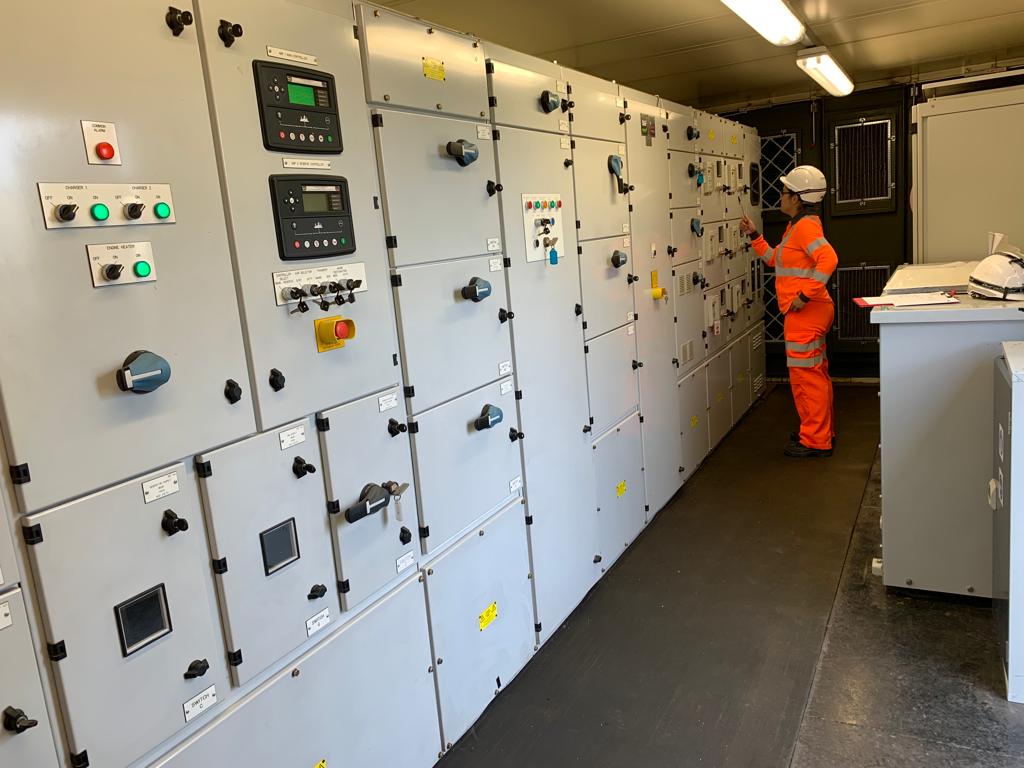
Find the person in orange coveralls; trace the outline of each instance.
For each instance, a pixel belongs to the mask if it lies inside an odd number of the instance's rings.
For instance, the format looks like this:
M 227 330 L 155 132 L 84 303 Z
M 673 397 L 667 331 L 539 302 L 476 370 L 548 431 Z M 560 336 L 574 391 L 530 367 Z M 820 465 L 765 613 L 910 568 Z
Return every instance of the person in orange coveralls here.
M 744 214 L 739 230 L 751 238 L 754 250 L 767 265 L 775 268 L 775 284 L 779 308 L 784 315 L 784 338 L 791 387 L 801 426 L 783 452 L 788 456 L 798 458 L 828 457 L 833 453 L 833 393 L 826 353 L 826 338 L 834 318 L 834 306 L 826 286 L 838 263 L 837 254 L 824 237 L 820 218 L 805 212 L 805 204 L 818 204 L 827 192 L 825 175 L 814 166 L 801 165 L 782 178 L 781 210 L 791 219 L 778 246 L 773 249 Z

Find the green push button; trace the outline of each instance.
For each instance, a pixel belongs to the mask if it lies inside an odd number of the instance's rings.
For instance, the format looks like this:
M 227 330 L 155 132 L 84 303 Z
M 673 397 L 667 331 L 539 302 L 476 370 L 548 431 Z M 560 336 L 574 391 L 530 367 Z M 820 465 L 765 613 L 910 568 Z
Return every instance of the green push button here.
M 159 202 L 154 207 L 154 214 L 159 219 L 167 219 L 171 214 L 170 206 L 165 202 Z
M 133 271 L 136 277 L 141 278 L 146 278 L 152 273 L 152 267 L 147 261 L 136 261 L 133 267 Z
M 94 203 L 90 209 L 90 213 L 93 219 L 97 221 L 104 221 L 108 219 L 110 214 L 108 206 L 102 203 Z

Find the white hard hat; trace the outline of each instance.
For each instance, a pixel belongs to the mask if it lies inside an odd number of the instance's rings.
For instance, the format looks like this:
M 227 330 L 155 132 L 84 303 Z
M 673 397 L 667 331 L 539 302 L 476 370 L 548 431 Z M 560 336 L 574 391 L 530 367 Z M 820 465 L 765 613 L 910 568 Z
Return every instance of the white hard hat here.
M 801 200 L 807 203 L 818 203 L 823 199 L 827 190 L 826 178 L 818 168 L 810 165 L 802 165 L 796 167 L 788 174 L 780 178 L 781 182 L 790 190 L 798 194 Z
M 1024 301 L 1024 261 L 1019 254 L 1009 251 L 998 251 L 983 259 L 969 276 L 969 295 L 979 298 L 990 298 L 1006 300 Z

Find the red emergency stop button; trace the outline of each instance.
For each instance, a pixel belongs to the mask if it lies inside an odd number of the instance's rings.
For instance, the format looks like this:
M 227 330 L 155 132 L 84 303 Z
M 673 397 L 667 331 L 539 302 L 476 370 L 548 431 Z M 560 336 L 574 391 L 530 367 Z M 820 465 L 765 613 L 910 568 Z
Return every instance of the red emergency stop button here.
M 337 339 L 342 340 L 349 338 L 350 330 L 350 326 L 348 322 L 344 320 L 340 320 L 335 323 L 334 330 L 334 334 Z
M 314 321 L 318 351 L 323 352 L 343 348 L 347 341 L 351 341 L 356 335 L 356 323 L 352 320 L 336 316 L 318 319 Z
M 100 142 L 95 147 L 96 156 L 103 160 L 110 160 L 114 158 L 115 152 L 113 145 L 108 142 Z

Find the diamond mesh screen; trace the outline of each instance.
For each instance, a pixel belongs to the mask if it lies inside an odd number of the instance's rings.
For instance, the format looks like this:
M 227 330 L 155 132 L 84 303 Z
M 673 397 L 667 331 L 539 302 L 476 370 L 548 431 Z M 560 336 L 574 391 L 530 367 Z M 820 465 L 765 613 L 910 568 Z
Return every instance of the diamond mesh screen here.
M 761 137 L 761 193 L 763 210 L 779 210 L 781 201 L 779 178 L 788 173 L 796 167 L 800 151 L 796 133 L 782 133 L 772 136 Z

